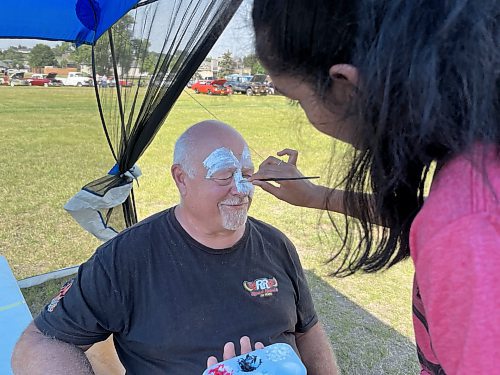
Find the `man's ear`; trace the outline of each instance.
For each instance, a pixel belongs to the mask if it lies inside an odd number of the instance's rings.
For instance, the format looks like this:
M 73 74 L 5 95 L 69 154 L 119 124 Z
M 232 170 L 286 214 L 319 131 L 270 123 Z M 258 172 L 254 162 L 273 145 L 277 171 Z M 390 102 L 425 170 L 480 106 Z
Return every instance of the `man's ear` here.
M 171 168 L 171 174 L 174 181 L 177 186 L 181 196 L 185 196 L 187 192 L 186 181 L 186 177 L 187 177 L 186 173 L 179 164 L 173 164 Z
M 341 79 L 346 80 L 357 88 L 359 79 L 359 74 L 358 70 L 355 66 L 348 64 L 337 64 L 330 67 L 329 72 L 330 77 L 334 80 L 337 79 Z

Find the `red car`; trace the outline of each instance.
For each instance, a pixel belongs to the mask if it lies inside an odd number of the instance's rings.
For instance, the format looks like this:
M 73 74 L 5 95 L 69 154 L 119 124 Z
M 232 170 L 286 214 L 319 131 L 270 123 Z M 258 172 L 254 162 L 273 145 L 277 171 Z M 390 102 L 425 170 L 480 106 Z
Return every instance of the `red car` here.
M 55 78 L 58 75 L 55 73 L 50 73 L 48 74 L 33 74 L 31 78 L 27 79 L 31 86 L 42 86 L 46 87 L 51 86 L 61 86 L 63 85 L 62 81 L 59 80 Z
M 196 81 L 193 85 L 192 83 L 191 89 L 196 93 L 205 93 L 209 95 L 227 95 L 231 94 L 231 88 L 224 86 L 227 80 L 223 79 L 219 79 L 217 80 L 202 80 Z
M 122 87 L 131 87 L 133 86 L 133 82 L 132 81 L 124 80 L 119 80 L 119 85 Z M 114 79 L 110 79 L 112 80 L 109 80 L 108 85 L 110 87 L 116 87 L 116 82 Z

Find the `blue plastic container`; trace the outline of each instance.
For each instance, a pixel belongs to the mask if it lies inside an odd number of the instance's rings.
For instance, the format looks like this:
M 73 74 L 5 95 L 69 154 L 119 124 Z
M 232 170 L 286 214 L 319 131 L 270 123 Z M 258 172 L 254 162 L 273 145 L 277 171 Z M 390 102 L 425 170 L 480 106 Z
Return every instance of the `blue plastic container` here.
M 235 357 L 212 366 L 204 371 L 203 375 L 235 375 L 239 374 L 260 375 L 306 375 L 307 371 L 300 359 L 290 345 L 283 343 L 276 343 L 261 349 L 256 350 L 246 354 Z

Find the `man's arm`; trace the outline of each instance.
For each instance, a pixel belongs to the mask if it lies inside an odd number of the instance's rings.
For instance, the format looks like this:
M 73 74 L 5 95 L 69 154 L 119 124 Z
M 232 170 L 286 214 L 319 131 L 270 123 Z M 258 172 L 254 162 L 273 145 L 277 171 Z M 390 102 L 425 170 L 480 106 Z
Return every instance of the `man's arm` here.
M 305 333 L 296 333 L 296 342 L 302 361 L 307 369 L 307 375 L 337 375 L 338 373 L 334 354 L 328 338 L 320 323 L 317 323 Z
M 15 375 L 43 375 L 47 374 L 56 375 L 93 375 L 94 373 L 84 351 L 88 349 L 92 345 L 82 346 L 77 346 L 49 337 L 40 332 L 32 322 L 23 333 L 16 345 L 14 351 L 12 358 L 12 368 Z

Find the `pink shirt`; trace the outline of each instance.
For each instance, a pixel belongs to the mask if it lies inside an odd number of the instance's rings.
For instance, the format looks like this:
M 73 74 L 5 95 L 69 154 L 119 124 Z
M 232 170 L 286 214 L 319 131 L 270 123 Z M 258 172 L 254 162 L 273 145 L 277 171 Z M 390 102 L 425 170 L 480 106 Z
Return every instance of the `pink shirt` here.
M 500 159 L 491 149 L 484 157 L 481 153 L 482 148 L 476 148 L 473 162 L 463 157 L 458 157 L 445 164 L 433 181 L 430 193 L 422 209 L 413 222 L 410 235 L 410 248 L 415 267 L 415 277 L 413 299 L 413 317 L 417 348 L 423 374 L 491 374 L 500 373 Z M 481 159 L 484 159 L 488 179 L 483 178 Z

